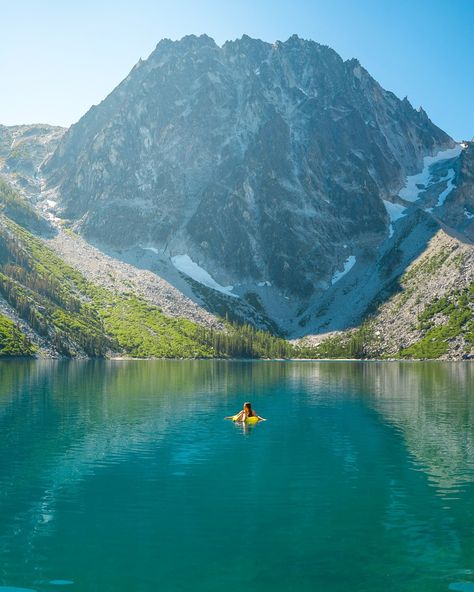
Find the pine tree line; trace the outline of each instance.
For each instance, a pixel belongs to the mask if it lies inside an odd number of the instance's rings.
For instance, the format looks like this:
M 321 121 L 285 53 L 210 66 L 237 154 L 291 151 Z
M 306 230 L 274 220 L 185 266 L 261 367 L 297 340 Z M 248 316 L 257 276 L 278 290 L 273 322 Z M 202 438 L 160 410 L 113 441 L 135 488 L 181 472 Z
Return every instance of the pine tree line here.
M 198 329 L 196 337 L 203 343 L 213 348 L 217 357 L 246 358 L 289 358 L 293 356 L 294 352 L 294 347 L 282 338 L 276 337 L 264 331 L 258 329 L 248 324 L 239 324 L 227 322 L 227 331 L 218 331 L 201 327 Z

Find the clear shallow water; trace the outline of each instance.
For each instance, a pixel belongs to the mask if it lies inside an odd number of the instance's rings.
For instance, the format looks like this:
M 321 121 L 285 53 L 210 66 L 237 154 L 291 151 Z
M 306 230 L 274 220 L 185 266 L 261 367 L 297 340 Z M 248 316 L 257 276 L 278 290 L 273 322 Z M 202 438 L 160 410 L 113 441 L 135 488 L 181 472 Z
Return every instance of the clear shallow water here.
M 0 362 L 0 592 L 14 587 L 40 591 L 235 591 L 427 591 L 474 591 L 474 365 L 464 363 L 250 362 Z M 270 421 L 245 430 L 222 419 L 237 410 L 246 399 Z

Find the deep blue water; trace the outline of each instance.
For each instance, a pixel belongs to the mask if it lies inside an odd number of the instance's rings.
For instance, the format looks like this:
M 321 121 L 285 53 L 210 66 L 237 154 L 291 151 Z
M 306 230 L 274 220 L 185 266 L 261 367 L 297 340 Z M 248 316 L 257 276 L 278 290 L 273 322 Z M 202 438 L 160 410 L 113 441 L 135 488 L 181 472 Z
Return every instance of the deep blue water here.
M 474 364 L 462 363 L 257 362 L 182 361 L 42 362 L 0 362 L 0 586 L 37 590 L 167 592 L 299 591 L 350 592 L 474 590 Z M 244 430 L 222 418 L 237 411 L 248 399 L 268 421 Z

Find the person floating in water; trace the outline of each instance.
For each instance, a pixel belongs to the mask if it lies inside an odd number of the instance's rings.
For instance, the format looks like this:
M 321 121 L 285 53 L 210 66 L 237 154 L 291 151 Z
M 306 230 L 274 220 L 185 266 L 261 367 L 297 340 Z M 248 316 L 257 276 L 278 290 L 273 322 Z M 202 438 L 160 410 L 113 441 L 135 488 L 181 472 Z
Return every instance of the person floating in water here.
M 224 419 L 230 419 L 236 422 L 240 422 L 255 423 L 259 421 L 267 421 L 262 417 L 260 416 L 253 410 L 250 402 L 245 402 L 241 411 L 237 414 L 233 416 L 229 416 Z

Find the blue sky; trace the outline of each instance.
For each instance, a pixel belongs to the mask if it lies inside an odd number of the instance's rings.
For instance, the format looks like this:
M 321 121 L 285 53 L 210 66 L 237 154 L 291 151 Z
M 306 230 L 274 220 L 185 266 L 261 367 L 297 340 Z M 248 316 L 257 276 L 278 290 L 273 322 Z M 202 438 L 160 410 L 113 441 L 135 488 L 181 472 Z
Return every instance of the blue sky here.
M 74 122 L 92 105 L 104 98 L 127 74 L 140 57 L 146 58 L 162 37 L 176 39 L 190 33 L 207 33 L 219 43 L 240 37 L 243 33 L 269 41 L 284 40 L 294 33 L 331 46 L 345 59 L 356 57 L 381 84 L 401 97 L 407 95 L 415 107 L 422 105 L 433 121 L 457 139 L 468 139 L 474 136 L 474 89 L 473 60 L 474 1 L 470 0 L 295 0 L 289 1 L 271 0 L 204 0 L 200 2 L 188 0 L 128 0 L 25 0 L 15 3 L 1 3 L 0 74 L 2 83 L 0 97 L 0 124 L 44 122 L 68 125 Z

